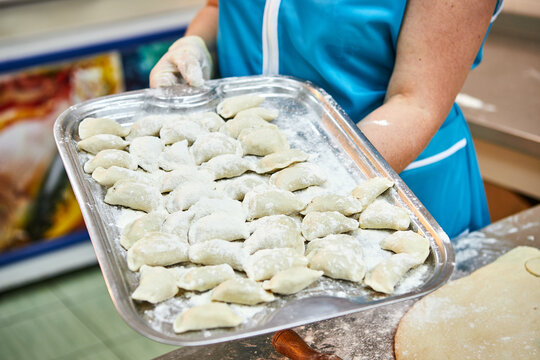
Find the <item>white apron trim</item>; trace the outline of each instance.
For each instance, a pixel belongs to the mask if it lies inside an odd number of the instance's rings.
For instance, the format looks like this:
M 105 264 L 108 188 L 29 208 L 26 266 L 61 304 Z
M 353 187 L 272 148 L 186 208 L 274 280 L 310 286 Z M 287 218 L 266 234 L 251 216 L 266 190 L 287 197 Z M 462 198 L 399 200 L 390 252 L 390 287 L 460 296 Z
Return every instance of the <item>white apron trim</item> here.
M 413 162 L 406 167 L 403 171 L 405 171 L 425 166 L 435 163 L 444 159 L 452 155 L 467 145 L 467 141 L 465 137 L 459 141 L 446 150 L 442 152 L 426 158 L 419 160 Z
M 263 64 L 262 71 L 262 75 L 275 75 L 279 74 L 279 57 L 278 34 L 278 14 L 281 0 L 267 0 L 265 6 L 263 18 L 262 39 Z

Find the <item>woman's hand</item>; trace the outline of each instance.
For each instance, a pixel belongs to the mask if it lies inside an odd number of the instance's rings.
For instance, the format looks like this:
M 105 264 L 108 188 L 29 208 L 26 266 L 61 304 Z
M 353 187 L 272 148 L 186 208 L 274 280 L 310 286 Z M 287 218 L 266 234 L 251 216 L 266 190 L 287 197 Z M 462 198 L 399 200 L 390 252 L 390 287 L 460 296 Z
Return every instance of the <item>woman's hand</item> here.
M 185 82 L 191 86 L 198 87 L 203 85 L 205 80 L 208 80 L 212 75 L 213 64 L 212 63 L 212 58 L 203 39 L 198 36 L 184 36 L 171 45 L 168 51 L 159 61 L 152 70 L 150 74 L 150 87 L 170 86 Z

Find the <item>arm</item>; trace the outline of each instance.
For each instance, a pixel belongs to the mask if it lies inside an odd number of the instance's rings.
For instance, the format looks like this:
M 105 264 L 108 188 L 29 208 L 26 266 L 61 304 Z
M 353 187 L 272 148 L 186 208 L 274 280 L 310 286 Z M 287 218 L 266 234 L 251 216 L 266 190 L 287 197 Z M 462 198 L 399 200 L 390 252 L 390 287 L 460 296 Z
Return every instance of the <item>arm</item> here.
M 193 35 L 201 37 L 204 41 L 210 52 L 213 54 L 215 53 L 218 22 L 218 0 L 208 0 L 206 4 L 195 16 L 186 31 L 185 36 L 189 36 Z
M 444 1 L 422 0 L 409 0 L 407 5 L 400 34 L 398 39 L 395 66 L 388 87 L 384 104 L 376 109 L 360 122 L 358 126 L 393 168 L 399 173 L 420 154 L 444 121 L 450 110 L 454 101 L 468 74 L 488 27 L 497 0 L 452 0 Z

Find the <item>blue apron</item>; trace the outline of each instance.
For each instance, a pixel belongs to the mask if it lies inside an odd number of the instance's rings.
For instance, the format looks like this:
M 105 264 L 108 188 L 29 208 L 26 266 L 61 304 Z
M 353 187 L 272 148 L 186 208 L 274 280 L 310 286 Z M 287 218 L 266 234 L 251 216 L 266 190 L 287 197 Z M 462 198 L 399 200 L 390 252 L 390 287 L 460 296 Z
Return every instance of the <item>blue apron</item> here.
M 279 1 L 251 0 L 220 0 L 219 6 L 218 49 L 219 69 L 222 77 L 275 73 L 293 76 L 311 81 L 329 92 L 353 120 L 358 122 L 383 103 L 388 83 L 394 67 L 397 40 L 406 4 L 406 0 L 283 0 Z M 470 133 L 461 110 L 455 103 L 446 120 L 423 152 L 400 175 L 406 183 L 450 237 L 455 237 L 462 233 L 484 227 L 490 220 L 483 186 Z M 481 60 L 481 51 L 475 60 L 475 65 Z

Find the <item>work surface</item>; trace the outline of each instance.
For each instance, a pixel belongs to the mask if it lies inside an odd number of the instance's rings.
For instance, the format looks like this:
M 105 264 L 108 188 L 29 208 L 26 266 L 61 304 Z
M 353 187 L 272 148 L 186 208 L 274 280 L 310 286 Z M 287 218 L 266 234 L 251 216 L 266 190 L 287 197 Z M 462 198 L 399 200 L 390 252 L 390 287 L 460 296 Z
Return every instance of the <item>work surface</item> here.
M 305 341 L 318 351 L 337 355 L 344 359 L 394 359 L 393 346 L 394 333 L 401 318 L 413 304 L 415 300 L 408 301 L 313 324 L 294 329 Z M 491 262 L 514 247 L 522 245 L 540 248 L 540 205 L 533 208 L 495 223 L 479 231 L 471 233 L 457 240 L 454 245 L 456 256 L 456 267 L 452 279 L 460 278 Z M 192 359 L 285 359 L 273 349 L 271 342 L 273 334 L 236 341 L 203 347 L 182 348 L 169 353 L 159 358 L 159 360 Z

